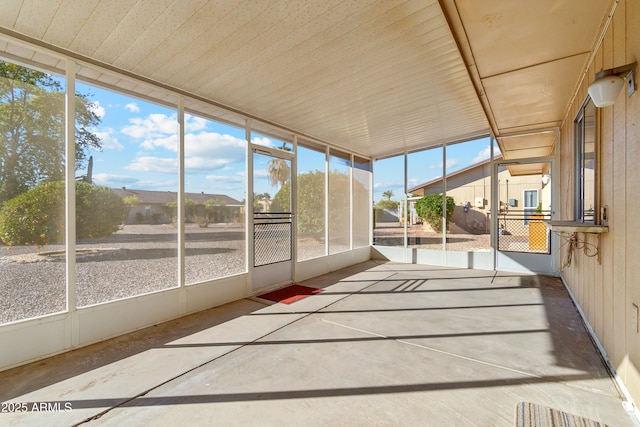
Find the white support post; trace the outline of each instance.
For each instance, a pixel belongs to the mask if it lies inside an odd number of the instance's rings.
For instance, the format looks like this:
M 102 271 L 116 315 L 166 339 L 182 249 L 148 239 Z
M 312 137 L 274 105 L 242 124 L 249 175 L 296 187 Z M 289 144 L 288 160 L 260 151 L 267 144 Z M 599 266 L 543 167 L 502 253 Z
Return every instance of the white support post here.
M 441 217 L 442 225 L 442 245 L 443 257 L 446 265 L 446 243 L 447 233 L 446 204 L 447 185 L 446 178 L 447 180 L 446 159 L 446 149 L 447 145 L 446 142 L 443 146 L 443 152 L 442 175 L 443 177 L 442 182 L 443 186 L 442 191 L 442 219 Z
M 408 226 L 407 222 L 408 206 L 408 200 L 407 196 L 408 186 L 408 166 L 408 155 L 406 151 L 404 153 L 404 170 L 403 205 L 402 214 L 401 212 L 403 227 L 403 246 L 405 249 L 405 261 L 408 262 L 412 262 L 412 256 L 410 259 L 406 259 L 409 254 L 407 253 L 408 243 Z
M 185 138 L 185 130 L 184 125 L 185 121 L 184 114 L 184 99 L 181 95 L 178 99 L 178 115 L 177 119 L 178 141 L 177 153 L 178 157 L 178 193 L 179 219 L 177 228 L 178 234 L 178 248 L 179 258 L 178 262 L 179 270 L 179 286 L 185 287 L 185 273 L 184 266 L 185 244 L 185 201 L 184 197 L 185 187 L 184 176 L 185 170 L 184 166 Z
M 350 208 L 349 233 L 349 249 L 352 251 L 354 248 L 354 235 L 353 237 L 354 229 L 353 225 L 354 209 L 354 196 L 353 192 L 354 184 L 354 155 L 350 153 L 349 183 L 350 186 L 349 191 Z
M 75 111 L 76 107 L 75 90 L 75 62 L 67 58 L 66 75 L 65 108 L 65 181 L 65 222 L 66 228 L 65 232 L 66 248 L 66 294 L 67 302 L 66 309 L 69 314 L 70 324 L 68 324 L 67 345 L 72 348 L 79 344 L 79 333 L 78 320 L 76 315 L 77 303 L 76 260 L 76 240 L 75 189 L 76 185 L 75 176 L 75 164 L 76 160 L 75 151 L 76 142 L 75 137 Z
M 490 213 L 491 217 L 490 222 L 490 232 L 491 246 L 493 249 L 493 270 L 496 270 L 497 266 L 498 233 L 498 227 L 499 199 L 498 177 L 497 168 L 495 162 L 494 144 L 495 140 L 492 134 L 490 140 L 490 154 L 491 158 L 490 165 L 491 178 L 490 209 Z
M 369 202 L 368 206 L 369 214 L 369 246 L 373 246 L 373 238 L 375 215 L 373 202 L 374 204 L 373 193 L 373 183 L 374 163 L 373 159 L 370 159 L 370 171 L 368 179 L 369 179 L 369 196 L 368 198 Z
M 329 186 L 329 179 L 330 167 L 329 163 L 330 157 L 330 150 L 327 145 L 325 148 L 325 178 L 324 199 L 325 203 L 324 204 L 325 210 L 324 214 L 325 220 L 325 256 L 328 256 L 330 251 L 329 244 Z
M 178 160 L 178 189 L 177 193 L 178 211 L 177 237 L 178 249 L 178 286 L 183 289 L 180 293 L 179 308 L 181 313 L 187 312 L 186 290 L 184 289 L 186 285 L 185 280 L 185 256 L 186 252 L 185 245 L 185 199 L 184 195 L 185 189 L 184 169 L 185 136 L 184 97 L 179 95 L 177 106 L 177 120 L 178 142 L 177 152 Z
M 254 197 L 253 174 L 253 151 L 251 148 L 251 120 L 246 118 L 245 127 L 246 150 L 245 154 L 246 162 L 246 178 L 245 235 L 245 248 L 248 278 L 247 285 L 245 292 L 248 296 L 253 290 L 253 277 L 254 255 L 253 246 L 254 248 L 254 218 L 253 211 Z
M 292 237 L 292 277 L 295 282 L 297 275 L 297 255 L 298 233 L 297 220 L 298 214 L 297 179 L 297 156 L 298 140 L 297 135 L 293 135 L 293 151 L 294 155 L 291 161 L 290 191 L 291 205 Z

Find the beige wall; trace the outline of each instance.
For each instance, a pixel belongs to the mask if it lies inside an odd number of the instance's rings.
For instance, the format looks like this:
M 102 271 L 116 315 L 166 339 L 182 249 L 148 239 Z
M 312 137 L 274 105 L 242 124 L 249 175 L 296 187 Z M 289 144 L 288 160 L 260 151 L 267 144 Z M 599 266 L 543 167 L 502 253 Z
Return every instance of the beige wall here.
M 640 304 L 640 239 L 640 91 L 627 98 L 626 91 L 621 94 L 613 107 L 599 109 L 596 118 L 600 141 L 599 149 L 601 158 L 600 181 L 600 204 L 608 206 L 609 214 L 608 222 L 609 232 L 602 235 L 600 246 L 601 263 L 594 257 L 588 257 L 581 251 L 575 252 L 571 266 L 564 269 L 562 275 L 574 294 L 608 355 L 636 402 L 640 403 L 640 337 L 632 321 L 632 307 Z M 561 131 L 561 214 L 564 219 L 573 219 L 573 121 L 587 94 L 587 87 L 598 70 L 620 66 L 640 60 L 640 0 L 621 0 L 601 45 L 596 52 L 595 59 L 571 106 Z M 587 236 L 587 242 L 597 244 L 595 236 Z M 561 252 L 564 261 L 567 248 L 565 244 Z

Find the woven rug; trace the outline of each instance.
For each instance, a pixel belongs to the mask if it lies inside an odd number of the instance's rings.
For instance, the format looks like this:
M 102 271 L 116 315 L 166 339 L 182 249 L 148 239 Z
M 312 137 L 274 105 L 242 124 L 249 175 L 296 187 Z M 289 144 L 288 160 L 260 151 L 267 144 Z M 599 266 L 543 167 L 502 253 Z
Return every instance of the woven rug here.
M 261 298 L 280 303 L 289 304 L 322 291 L 322 289 L 315 288 L 298 285 L 292 285 L 281 289 L 258 296 Z
M 516 413 L 516 427 L 607 427 L 607 425 L 602 423 L 578 416 L 570 414 L 544 406 L 526 402 L 521 402 L 517 404 Z

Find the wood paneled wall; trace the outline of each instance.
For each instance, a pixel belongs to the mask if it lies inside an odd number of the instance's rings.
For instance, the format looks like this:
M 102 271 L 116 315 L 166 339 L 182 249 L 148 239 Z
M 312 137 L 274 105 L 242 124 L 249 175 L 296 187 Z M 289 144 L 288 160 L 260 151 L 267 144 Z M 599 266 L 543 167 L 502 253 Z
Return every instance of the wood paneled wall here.
M 637 331 L 640 325 L 634 325 L 633 305 L 640 306 L 640 90 L 629 98 L 624 90 L 614 106 L 598 109 L 597 115 L 600 163 L 600 205 L 608 207 L 608 233 L 602 235 L 600 242 L 600 264 L 596 257 L 588 257 L 581 251 L 575 251 L 571 265 L 563 269 L 562 276 L 576 297 L 588 320 L 635 401 L 640 405 L 640 335 Z M 561 212 L 563 219 L 573 220 L 573 182 L 574 118 L 587 96 L 587 87 L 598 71 L 640 61 L 640 0 L 620 0 L 611 23 L 601 44 L 596 51 L 594 60 L 577 92 L 561 130 Z M 596 236 L 580 235 L 593 245 L 597 244 Z M 565 244 L 561 250 L 563 261 L 568 253 Z

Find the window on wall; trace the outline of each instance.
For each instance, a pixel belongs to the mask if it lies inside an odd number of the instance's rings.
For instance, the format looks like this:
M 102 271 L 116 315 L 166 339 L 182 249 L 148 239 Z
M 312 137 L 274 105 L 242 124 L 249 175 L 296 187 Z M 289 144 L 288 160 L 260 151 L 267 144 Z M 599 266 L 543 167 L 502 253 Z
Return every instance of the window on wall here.
M 9 62 L 0 61 L 0 207 L 0 235 L 3 258 L 0 262 L 0 324 L 63 311 L 66 307 L 65 254 L 65 110 L 65 83 L 64 78 Z M 95 146 L 95 139 L 78 134 L 78 166 L 86 163 L 85 155 Z M 86 107 L 77 115 L 83 126 L 90 127 L 97 117 L 89 108 L 89 102 L 84 96 L 79 98 L 79 105 Z
M 85 128 L 89 135 L 93 135 L 100 148 L 85 152 L 86 162 L 77 173 L 84 182 L 86 197 L 78 192 L 76 198 L 77 222 L 76 285 L 78 306 L 85 306 L 129 297 L 178 286 L 177 239 L 178 142 L 177 137 L 177 111 L 93 85 L 77 82 L 77 92 L 89 94 L 86 105 L 79 110 L 80 115 L 84 109 L 96 117 L 95 122 Z M 85 204 L 87 214 L 80 214 Z M 82 127 L 78 120 L 75 126 Z M 76 152 L 82 148 L 78 144 Z
M 443 153 L 443 147 L 437 147 L 426 150 L 409 153 L 407 157 L 407 168 L 408 206 L 407 213 L 408 235 L 408 246 L 423 249 L 442 250 L 442 233 L 434 225 L 436 219 L 431 209 L 433 198 L 441 197 L 443 190 Z
M 364 158 L 354 157 L 353 174 L 353 244 L 354 248 L 368 246 L 369 244 L 370 222 L 370 214 L 371 210 L 370 197 L 371 161 Z
M 245 225 L 246 175 L 246 153 L 247 147 L 245 130 L 215 121 L 188 114 L 185 117 L 185 177 L 184 181 L 185 189 L 185 283 L 190 284 L 246 272 L 246 240 Z
M 325 232 L 326 228 L 325 219 L 325 202 L 326 155 L 325 150 L 310 148 L 298 144 L 297 155 L 297 224 L 298 228 L 297 259 L 299 261 L 325 256 L 326 252 Z
M 524 221 L 524 225 L 528 225 L 532 214 L 536 211 L 539 201 L 539 192 L 536 188 L 535 190 L 523 190 L 523 199 Z
M 404 227 L 401 218 L 401 210 L 404 205 L 404 155 L 376 160 L 374 164 L 374 181 L 373 206 L 374 210 L 373 229 L 373 244 L 383 246 L 404 246 Z
M 328 203 L 329 211 L 328 221 L 329 241 L 329 253 L 332 254 L 346 251 L 350 249 L 350 221 L 351 217 L 350 204 L 350 170 L 351 164 L 349 155 L 332 149 L 331 148 L 329 162 L 329 199 Z
M 588 99 L 579 112 L 575 122 L 575 219 L 579 221 L 590 223 L 595 222 L 596 196 L 596 152 L 595 148 L 596 144 L 596 108 L 591 99 Z

